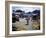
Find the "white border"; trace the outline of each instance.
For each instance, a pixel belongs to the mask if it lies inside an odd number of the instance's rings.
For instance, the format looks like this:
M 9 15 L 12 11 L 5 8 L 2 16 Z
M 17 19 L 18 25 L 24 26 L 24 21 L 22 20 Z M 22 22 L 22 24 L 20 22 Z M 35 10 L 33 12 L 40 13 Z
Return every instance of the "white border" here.
M 9 13 L 10 14 L 9 21 L 10 22 L 9 25 L 9 34 L 21 34 L 32 33 L 43 33 L 43 6 L 39 5 L 31 5 L 19 4 L 10 4 L 10 8 Z M 12 18 L 11 20 L 12 16 L 12 6 L 16 6 L 27 7 L 39 7 L 40 9 L 40 30 L 36 30 L 26 31 L 14 31 L 13 33 L 12 28 Z

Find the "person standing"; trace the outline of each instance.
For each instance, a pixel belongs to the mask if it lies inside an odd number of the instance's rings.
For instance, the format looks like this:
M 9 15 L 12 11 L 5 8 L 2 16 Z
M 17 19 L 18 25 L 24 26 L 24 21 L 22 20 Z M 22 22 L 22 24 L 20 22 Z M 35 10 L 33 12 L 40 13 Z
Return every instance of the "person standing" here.
M 25 19 L 27 20 L 27 24 L 25 25 L 29 25 L 30 16 L 29 16 Z

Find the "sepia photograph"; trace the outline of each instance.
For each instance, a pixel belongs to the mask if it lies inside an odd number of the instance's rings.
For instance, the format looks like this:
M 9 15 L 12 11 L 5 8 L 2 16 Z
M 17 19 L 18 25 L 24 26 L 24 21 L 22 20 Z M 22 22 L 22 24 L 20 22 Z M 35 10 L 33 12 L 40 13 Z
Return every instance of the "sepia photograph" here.
M 40 30 L 40 8 L 38 7 L 29 7 L 17 6 L 12 6 L 12 31 L 22 31 L 35 30 Z

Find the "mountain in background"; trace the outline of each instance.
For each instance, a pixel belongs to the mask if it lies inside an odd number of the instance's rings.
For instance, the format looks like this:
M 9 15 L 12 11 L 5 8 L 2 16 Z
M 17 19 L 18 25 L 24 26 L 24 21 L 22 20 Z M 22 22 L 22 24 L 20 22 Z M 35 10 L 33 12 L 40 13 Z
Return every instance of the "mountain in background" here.
M 40 15 L 40 10 L 35 10 L 31 13 L 35 14 Z
M 25 11 L 19 10 L 15 10 L 17 11 L 13 10 L 13 14 L 12 14 L 14 17 L 15 13 L 20 13 L 20 16 L 24 15 L 22 16 L 26 15 L 25 16 L 37 15 L 40 16 L 40 10 L 35 10 L 32 12 L 28 11 L 30 12 L 25 13 Z

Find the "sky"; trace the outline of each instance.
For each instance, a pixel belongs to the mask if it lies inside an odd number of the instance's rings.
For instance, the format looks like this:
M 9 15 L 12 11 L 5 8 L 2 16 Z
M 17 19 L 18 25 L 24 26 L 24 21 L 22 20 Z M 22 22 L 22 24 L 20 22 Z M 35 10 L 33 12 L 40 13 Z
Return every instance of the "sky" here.
M 12 10 L 16 10 L 14 11 L 19 10 L 25 11 L 25 13 L 29 12 L 30 11 L 31 12 L 35 10 L 40 10 L 40 8 L 38 7 L 24 7 L 14 6 L 13 5 Z

